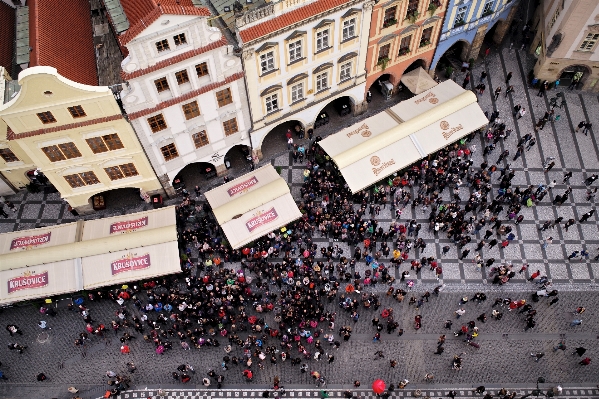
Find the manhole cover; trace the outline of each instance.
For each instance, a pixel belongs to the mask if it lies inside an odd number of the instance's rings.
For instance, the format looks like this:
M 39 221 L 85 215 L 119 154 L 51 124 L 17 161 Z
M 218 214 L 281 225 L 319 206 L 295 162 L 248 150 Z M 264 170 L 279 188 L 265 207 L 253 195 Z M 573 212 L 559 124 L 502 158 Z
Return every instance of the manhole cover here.
M 40 343 L 44 343 L 48 341 L 49 339 L 49 335 L 47 332 L 43 332 L 38 335 L 37 340 Z

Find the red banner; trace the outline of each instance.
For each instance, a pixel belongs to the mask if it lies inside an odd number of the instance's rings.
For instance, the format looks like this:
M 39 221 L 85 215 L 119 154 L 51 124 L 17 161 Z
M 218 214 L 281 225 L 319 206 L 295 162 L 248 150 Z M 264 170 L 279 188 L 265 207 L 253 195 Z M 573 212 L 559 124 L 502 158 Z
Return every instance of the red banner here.
M 51 236 L 51 232 L 49 232 L 44 234 L 35 236 L 20 237 L 13 239 L 10 246 L 10 250 L 26 247 L 32 247 L 44 244 L 50 242 Z
M 271 222 L 277 219 L 278 215 L 274 207 L 273 208 L 250 219 L 246 223 L 246 227 L 248 230 L 250 232 L 263 225 Z
M 148 226 L 148 218 L 147 216 L 140 219 L 126 221 L 118 222 L 114 223 L 110 225 L 110 234 L 122 232 L 128 232 L 132 231 Z
M 254 176 L 249 179 L 229 188 L 227 191 L 230 197 L 232 197 L 237 194 L 257 184 L 258 184 L 258 179 Z
M 21 276 L 7 280 L 8 286 L 8 292 L 9 294 L 19 290 L 26 289 L 40 288 L 48 285 L 48 270 L 40 274 L 35 274 L 28 271 Z
M 113 275 L 123 272 L 145 269 L 151 266 L 150 258 L 150 254 L 145 254 L 141 256 L 135 257 L 131 254 L 126 255 L 124 258 L 111 262 L 111 271 Z

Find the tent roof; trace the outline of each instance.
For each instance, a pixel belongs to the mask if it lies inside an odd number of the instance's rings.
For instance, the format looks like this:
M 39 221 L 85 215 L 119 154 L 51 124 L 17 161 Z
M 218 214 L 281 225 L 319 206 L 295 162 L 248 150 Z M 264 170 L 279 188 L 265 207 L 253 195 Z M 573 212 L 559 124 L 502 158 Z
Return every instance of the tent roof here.
M 301 213 L 292 197 L 287 183 L 276 171 L 272 165 L 268 164 L 205 193 L 207 199 L 218 222 L 222 227 L 231 247 L 237 248 L 293 221 L 301 217 Z
M 332 158 L 339 168 L 352 192 L 357 192 L 440 149 L 487 124 L 488 121 L 478 104 L 476 95 L 470 91 L 465 91 L 453 82 L 438 85 L 426 92 L 352 126 L 321 141 L 320 145 Z M 420 107 L 416 112 L 416 116 L 412 117 L 404 111 Z M 406 119 L 399 117 L 396 112 L 401 113 Z M 407 103 L 405 107 L 400 107 L 403 103 Z M 454 90 L 456 85 L 460 91 Z
M 437 82 L 431 78 L 428 74 L 422 67 L 418 67 L 418 68 L 407 73 L 403 74 L 400 80 L 411 92 L 415 94 L 419 94 L 437 85 Z

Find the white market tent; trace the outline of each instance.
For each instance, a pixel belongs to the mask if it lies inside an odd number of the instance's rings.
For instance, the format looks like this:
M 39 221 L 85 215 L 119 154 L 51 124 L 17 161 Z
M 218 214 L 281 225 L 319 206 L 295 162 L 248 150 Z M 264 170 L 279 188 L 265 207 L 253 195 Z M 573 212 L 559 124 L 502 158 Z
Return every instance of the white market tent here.
M 422 67 L 418 67 L 418 68 L 407 73 L 403 74 L 400 80 L 411 92 L 417 95 L 423 92 L 432 88 L 438 84 L 435 80 L 431 78 L 428 74 Z
M 205 193 L 206 198 L 212 208 L 214 215 L 226 236 L 231 247 L 236 249 L 265 235 L 301 217 L 301 214 L 291 194 L 287 183 L 276 171 L 273 166 L 269 164 L 244 175 Z
M 0 234 L 0 304 L 51 296 L 92 288 L 180 272 L 180 264 L 177 240 L 175 207 L 168 207 L 129 215 L 73 223 L 10 233 Z
M 353 193 L 357 192 L 398 171 L 486 125 L 488 121 L 477 102 L 477 97 L 473 92 L 464 90 L 453 81 L 448 80 L 425 92 L 324 139 L 319 143 L 336 164 Z

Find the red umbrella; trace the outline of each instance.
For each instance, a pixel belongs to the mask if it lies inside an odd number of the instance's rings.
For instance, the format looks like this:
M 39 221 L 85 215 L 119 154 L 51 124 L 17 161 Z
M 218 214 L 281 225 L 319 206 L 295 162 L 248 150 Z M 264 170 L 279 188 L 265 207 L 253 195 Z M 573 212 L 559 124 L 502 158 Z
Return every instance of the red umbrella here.
M 306 250 L 303 252 L 303 256 L 306 258 L 309 257 L 310 253 L 308 250 Z
M 373 392 L 375 392 L 378 396 L 378 394 L 382 394 L 385 390 L 386 389 L 386 385 L 384 381 L 382 379 L 378 379 L 373 382 L 372 387 Z
M 243 248 L 242 252 L 244 255 L 248 255 L 250 253 L 250 249 L 246 247 L 247 248 Z

